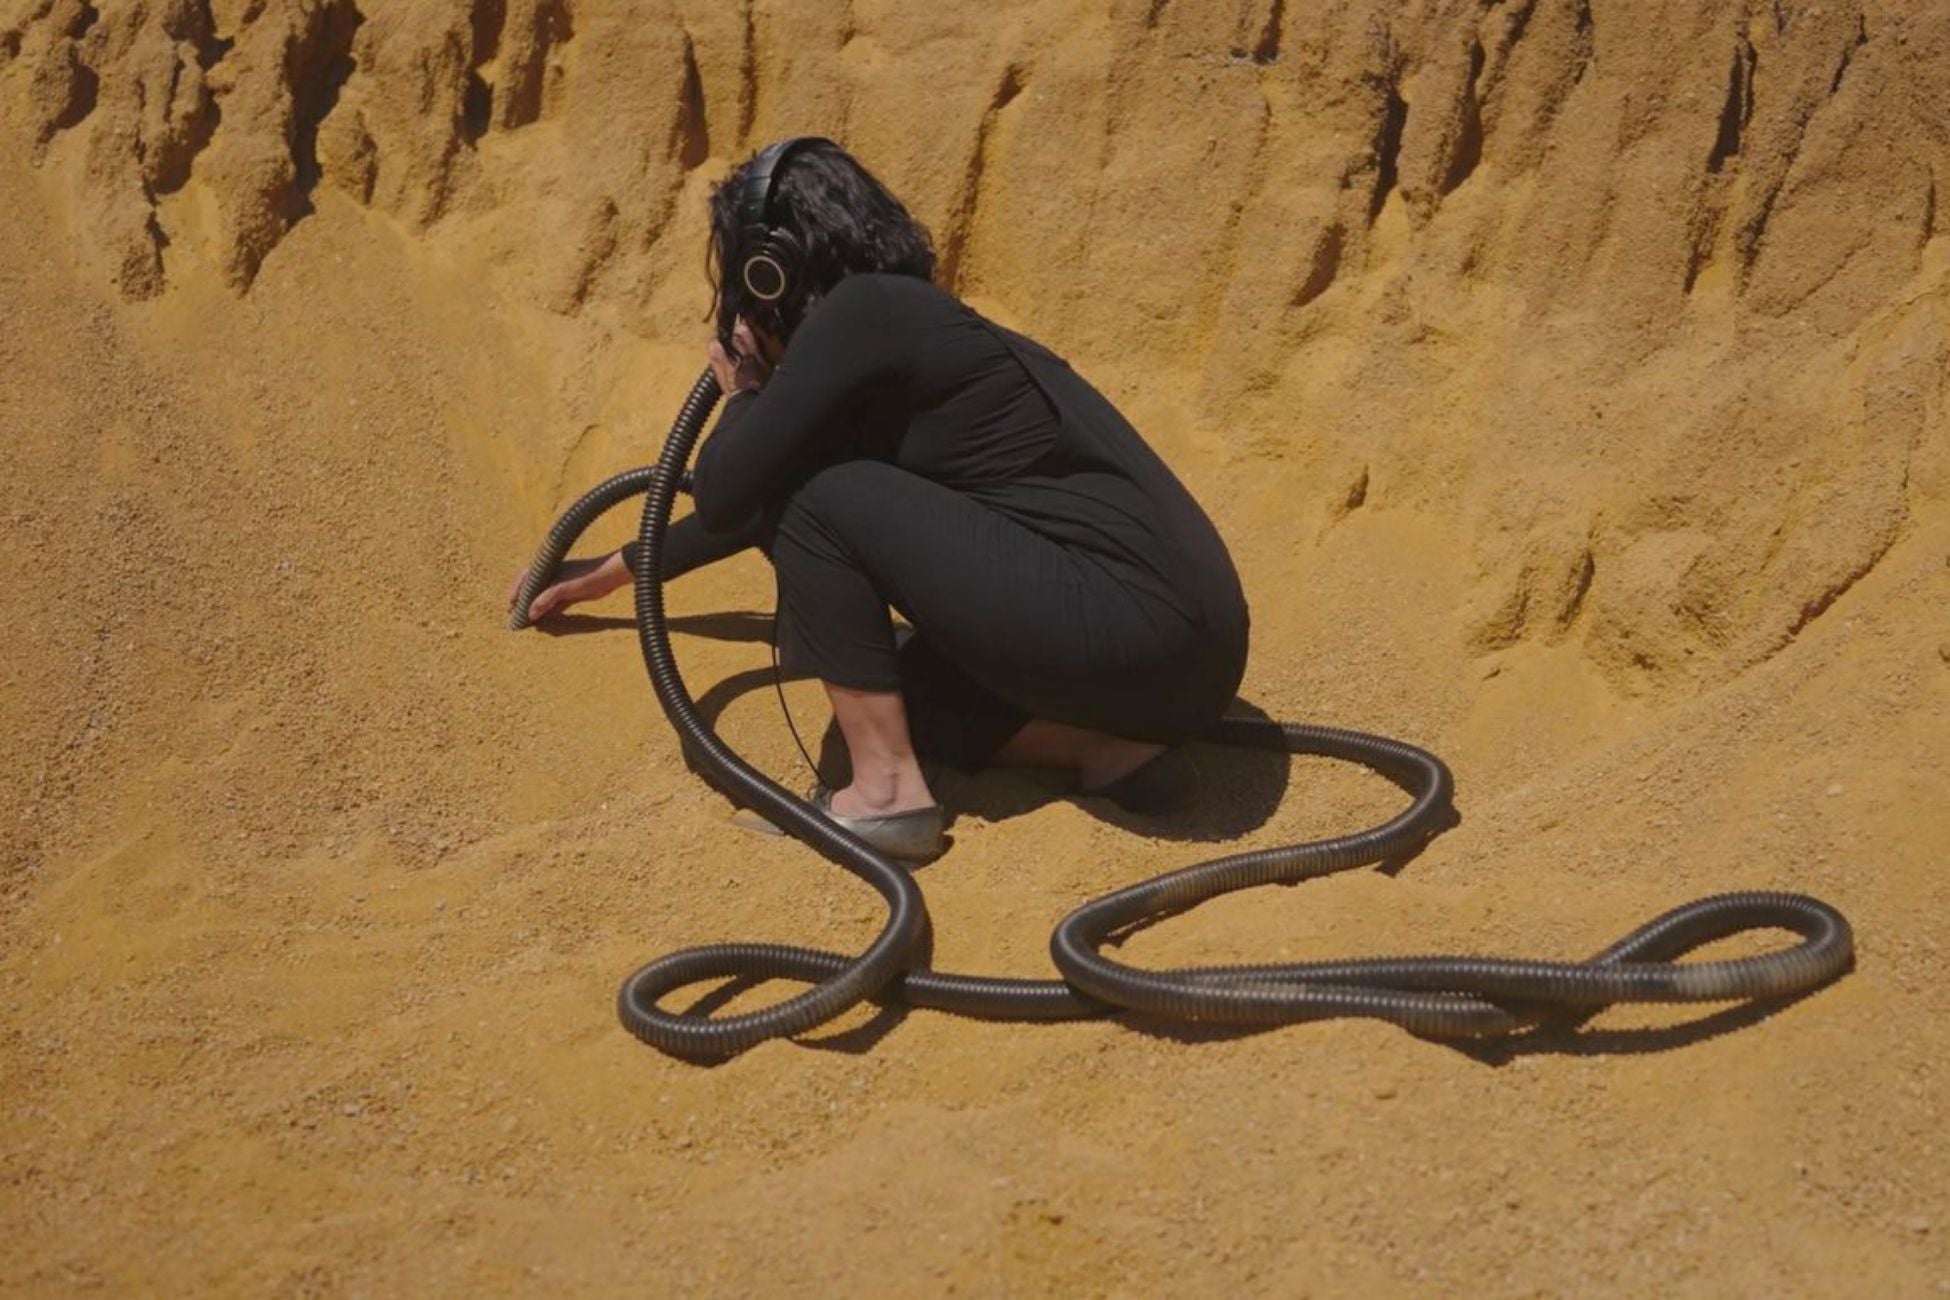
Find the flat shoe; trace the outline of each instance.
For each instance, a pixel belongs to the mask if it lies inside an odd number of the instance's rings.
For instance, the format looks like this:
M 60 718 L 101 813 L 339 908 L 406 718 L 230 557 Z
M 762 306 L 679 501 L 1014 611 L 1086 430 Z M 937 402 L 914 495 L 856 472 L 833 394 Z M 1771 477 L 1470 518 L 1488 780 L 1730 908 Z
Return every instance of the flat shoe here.
M 822 786 L 814 791 L 811 802 L 829 820 L 857 836 L 887 856 L 904 861 L 925 862 L 940 856 L 946 846 L 947 811 L 938 804 L 878 817 L 853 817 L 837 814 L 831 810 L 832 791 Z
M 830 808 L 832 792 L 820 785 L 812 791 L 808 800 L 829 820 L 851 832 L 887 856 L 906 861 L 925 862 L 939 856 L 946 848 L 947 813 L 939 804 L 882 817 L 853 818 L 833 813 Z M 730 819 L 732 824 L 743 830 L 780 837 L 785 833 L 768 819 L 751 809 L 737 809 Z

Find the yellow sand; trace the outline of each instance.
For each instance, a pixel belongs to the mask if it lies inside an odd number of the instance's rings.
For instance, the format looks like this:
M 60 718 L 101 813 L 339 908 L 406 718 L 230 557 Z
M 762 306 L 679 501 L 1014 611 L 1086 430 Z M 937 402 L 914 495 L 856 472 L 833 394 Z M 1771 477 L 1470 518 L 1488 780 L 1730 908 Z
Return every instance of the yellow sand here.
M 473 0 L 0 0 L 0 478 L 9 563 L 0 627 L 0 1291 L 191 1294 L 1941 1294 L 1950 1287 L 1946 957 L 1950 652 L 1950 8 L 1920 0 L 1516 0 L 1407 5 L 1371 0 L 1022 0 L 1009 4 Z M 640 960 L 689 943 L 745 937 L 858 949 L 880 923 L 874 895 L 796 844 L 741 835 L 683 763 L 646 686 L 621 597 L 563 636 L 505 633 L 499 595 L 557 509 L 605 473 L 646 460 L 703 359 L 702 205 L 711 184 L 758 143 L 795 131 L 838 135 L 931 224 L 953 288 L 1067 354 L 1125 408 L 1207 502 L 1238 557 L 1256 619 L 1245 699 L 1267 713 L 1398 733 L 1451 761 L 1465 822 L 1408 867 L 1220 900 L 1126 945 L 1144 963 L 1446 950 L 1582 956 L 1668 905 L 1727 888 L 1800 888 L 1839 904 L 1859 928 L 1859 970 L 1775 1015 L 1612 1011 L 1581 1037 L 1477 1056 L 1357 1021 L 1195 1041 L 1116 1021 L 1045 1027 L 865 1015 L 709 1070 L 668 1061 L 617 1028 L 613 989 Z M 1179 824 L 1112 826 L 1016 777 L 966 784 L 953 852 L 925 875 L 942 967 L 1043 976 L 1049 928 L 1082 898 L 1220 850 L 1331 834 L 1384 816 L 1400 795 L 1358 771 L 1213 755 L 1210 808 Z M 724 699 L 723 734 L 769 772 L 804 782 L 747 619 L 679 632 L 691 688 Z M 676 612 L 770 611 L 770 573 L 750 556 L 673 587 Z M 815 685 L 789 688 L 802 730 L 823 718 Z

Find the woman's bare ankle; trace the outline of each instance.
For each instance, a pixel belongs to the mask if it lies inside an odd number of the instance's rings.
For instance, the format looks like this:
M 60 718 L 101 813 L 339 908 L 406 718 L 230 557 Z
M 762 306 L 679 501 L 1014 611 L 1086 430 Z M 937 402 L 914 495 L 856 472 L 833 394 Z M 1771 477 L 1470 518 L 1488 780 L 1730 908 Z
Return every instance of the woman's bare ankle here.
M 936 802 L 918 766 L 914 765 L 868 771 L 856 770 L 851 784 L 833 794 L 831 808 L 837 815 L 857 817 L 879 817 L 932 806 Z

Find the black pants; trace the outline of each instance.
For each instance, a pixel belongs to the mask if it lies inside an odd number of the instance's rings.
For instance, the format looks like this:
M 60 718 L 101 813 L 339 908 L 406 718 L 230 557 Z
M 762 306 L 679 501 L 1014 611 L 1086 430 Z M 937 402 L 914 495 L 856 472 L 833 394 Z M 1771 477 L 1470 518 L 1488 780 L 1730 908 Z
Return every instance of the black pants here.
M 1193 620 L 1122 583 L 1108 564 L 1057 543 L 963 493 L 881 461 L 858 460 L 827 467 L 810 478 L 783 504 L 768 549 L 778 577 L 781 656 L 785 666 L 846 688 L 903 692 L 916 751 L 922 758 L 970 769 L 983 765 L 1030 719 L 1046 719 L 1133 738 L 1171 743 L 1188 738 L 1223 712 L 1239 684 L 1246 650 L 1242 639 L 1209 637 Z M 897 651 L 889 605 L 910 621 L 917 634 Z

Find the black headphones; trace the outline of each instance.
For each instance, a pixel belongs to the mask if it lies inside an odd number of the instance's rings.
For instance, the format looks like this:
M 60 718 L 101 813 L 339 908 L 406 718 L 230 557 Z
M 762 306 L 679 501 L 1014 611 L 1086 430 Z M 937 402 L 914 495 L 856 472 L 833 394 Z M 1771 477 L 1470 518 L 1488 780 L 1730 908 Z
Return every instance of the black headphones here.
M 738 273 L 743 292 L 756 309 L 777 317 L 785 300 L 796 291 L 803 251 L 791 230 L 772 222 L 772 204 L 778 176 L 795 153 L 806 146 L 832 144 L 822 137 L 794 137 L 768 145 L 751 163 L 743 180 L 738 207 L 739 240 Z

